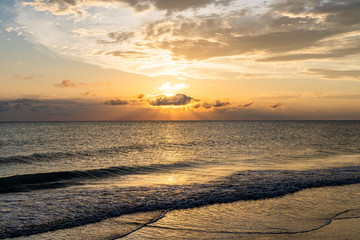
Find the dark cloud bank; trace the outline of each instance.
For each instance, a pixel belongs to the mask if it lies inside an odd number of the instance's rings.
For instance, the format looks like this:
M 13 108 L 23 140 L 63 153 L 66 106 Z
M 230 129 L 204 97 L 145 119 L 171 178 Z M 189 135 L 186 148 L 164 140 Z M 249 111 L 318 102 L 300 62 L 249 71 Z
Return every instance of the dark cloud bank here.
M 324 110 L 314 111 L 310 108 L 307 110 L 300 110 L 285 108 L 281 108 L 281 104 L 276 104 L 266 108 L 256 108 L 250 103 L 234 107 L 229 102 L 216 101 L 212 103 L 197 103 L 197 100 L 184 94 L 178 94 L 171 97 L 160 96 L 148 102 L 143 102 L 152 106 L 152 108 L 147 107 L 148 105 L 130 100 L 114 99 L 105 101 L 93 101 L 82 99 L 26 99 L 4 100 L 0 101 L 0 121 L 76 121 L 115 120 L 145 120 L 158 119 L 159 114 L 162 106 L 189 106 L 195 119 L 210 120 L 282 120 L 331 119 L 335 120 L 348 119 L 360 119 L 360 111 L 355 112 L 350 110 L 342 109 Z M 350 96 L 336 96 L 335 100 Z M 351 99 L 355 99 L 360 96 L 351 96 Z

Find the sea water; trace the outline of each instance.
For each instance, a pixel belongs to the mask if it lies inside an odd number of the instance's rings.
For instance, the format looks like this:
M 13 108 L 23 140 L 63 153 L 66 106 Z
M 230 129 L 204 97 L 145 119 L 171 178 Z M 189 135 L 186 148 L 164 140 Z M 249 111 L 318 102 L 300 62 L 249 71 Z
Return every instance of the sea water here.
M 215 238 L 227 238 L 226 229 L 232 226 L 232 232 L 239 233 L 256 228 L 258 219 L 267 219 L 255 213 L 260 209 L 274 214 L 281 213 L 275 203 L 266 205 L 274 199 L 296 193 L 306 193 L 307 189 L 336 186 L 346 193 L 342 199 L 348 203 L 359 199 L 357 192 L 346 190 L 346 187 L 357 186 L 360 181 L 360 121 L 176 121 L 172 122 L 24 122 L 0 123 L 0 238 L 15 237 L 54 239 L 111 239 L 122 237 L 144 238 L 165 236 L 180 237 L 172 227 L 185 230 L 195 226 L 198 231 L 188 231 L 187 238 L 214 232 L 213 228 L 226 225 L 225 230 L 219 230 Z M 206 218 L 202 221 L 187 217 L 189 211 L 195 216 L 200 216 L 195 212 L 200 210 Z M 298 231 L 299 222 L 295 221 L 293 230 L 291 225 L 284 232 Z M 213 216 L 222 216 L 232 222 L 226 224 Z M 320 200 L 308 198 L 301 206 Z M 230 217 L 229 213 L 242 209 L 240 214 Z M 315 227 L 304 225 L 301 231 Z M 257 206 L 260 201 L 265 201 L 265 205 Z M 254 211 L 245 215 L 245 209 Z M 288 210 L 285 215 L 296 214 Z M 248 222 L 248 226 L 243 226 L 242 221 Z M 215 210 L 222 204 L 221 210 Z M 267 225 L 275 221 L 268 220 Z M 290 220 L 285 217 L 284 223 Z

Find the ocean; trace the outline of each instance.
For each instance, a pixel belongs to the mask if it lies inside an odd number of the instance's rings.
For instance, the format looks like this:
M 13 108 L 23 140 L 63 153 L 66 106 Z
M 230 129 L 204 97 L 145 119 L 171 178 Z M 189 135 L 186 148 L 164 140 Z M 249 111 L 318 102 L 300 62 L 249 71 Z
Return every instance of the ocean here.
M 0 122 L 0 238 L 39 239 L 190 239 L 225 239 L 236 238 L 257 234 L 292 233 L 311 230 L 322 226 L 334 216 L 343 212 L 360 214 L 360 121 L 157 121 L 132 122 Z

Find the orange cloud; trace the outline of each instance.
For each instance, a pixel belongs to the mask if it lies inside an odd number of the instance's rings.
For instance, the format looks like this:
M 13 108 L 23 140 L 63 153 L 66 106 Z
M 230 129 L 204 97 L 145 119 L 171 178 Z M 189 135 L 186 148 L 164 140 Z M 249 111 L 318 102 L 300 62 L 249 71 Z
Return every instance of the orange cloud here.
M 161 95 L 149 100 L 149 104 L 153 106 L 172 106 L 170 105 L 176 106 L 185 105 L 189 104 L 192 100 L 194 100 L 193 98 L 188 96 L 184 94 L 176 94 L 176 95 L 169 97 L 162 95 Z
M 55 87 L 62 88 L 70 88 L 77 87 L 80 85 L 76 83 L 71 81 L 72 80 L 64 80 L 60 83 L 56 84 L 54 84 Z

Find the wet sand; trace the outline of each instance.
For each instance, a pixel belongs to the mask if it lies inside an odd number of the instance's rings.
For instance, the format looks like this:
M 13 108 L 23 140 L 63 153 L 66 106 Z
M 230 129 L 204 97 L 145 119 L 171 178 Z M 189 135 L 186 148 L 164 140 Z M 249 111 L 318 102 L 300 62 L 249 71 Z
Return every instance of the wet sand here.
M 360 184 L 353 185 L 307 189 L 284 197 L 252 201 L 242 201 L 224 204 L 216 204 L 197 208 L 177 210 L 145 212 L 126 215 L 83 226 L 24 237 L 17 239 L 125 239 L 250 239 L 348 239 L 360 239 Z
M 163 218 L 140 229 L 123 238 L 126 239 L 360 239 L 360 184 L 308 189 L 278 198 L 253 201 L 243 201 L 226 204 L 217 204 L 199 208 L 169 211 Z
M 278 234 L 270 236 L 259 236 L 248 238 L 249 239 L 259 239 L 263 240 L 267 239 L 271 240 L 276 239 L 297 239 L 301 240 L 310 239 L 326 239 L 349 240 L 355 240 L 360 239 L 360 217 L 345 219 L 334 219 L 330 224 L 323 227 L 317 230 L 305 233 L 291 234 L 286 234 L 280 235 Z

